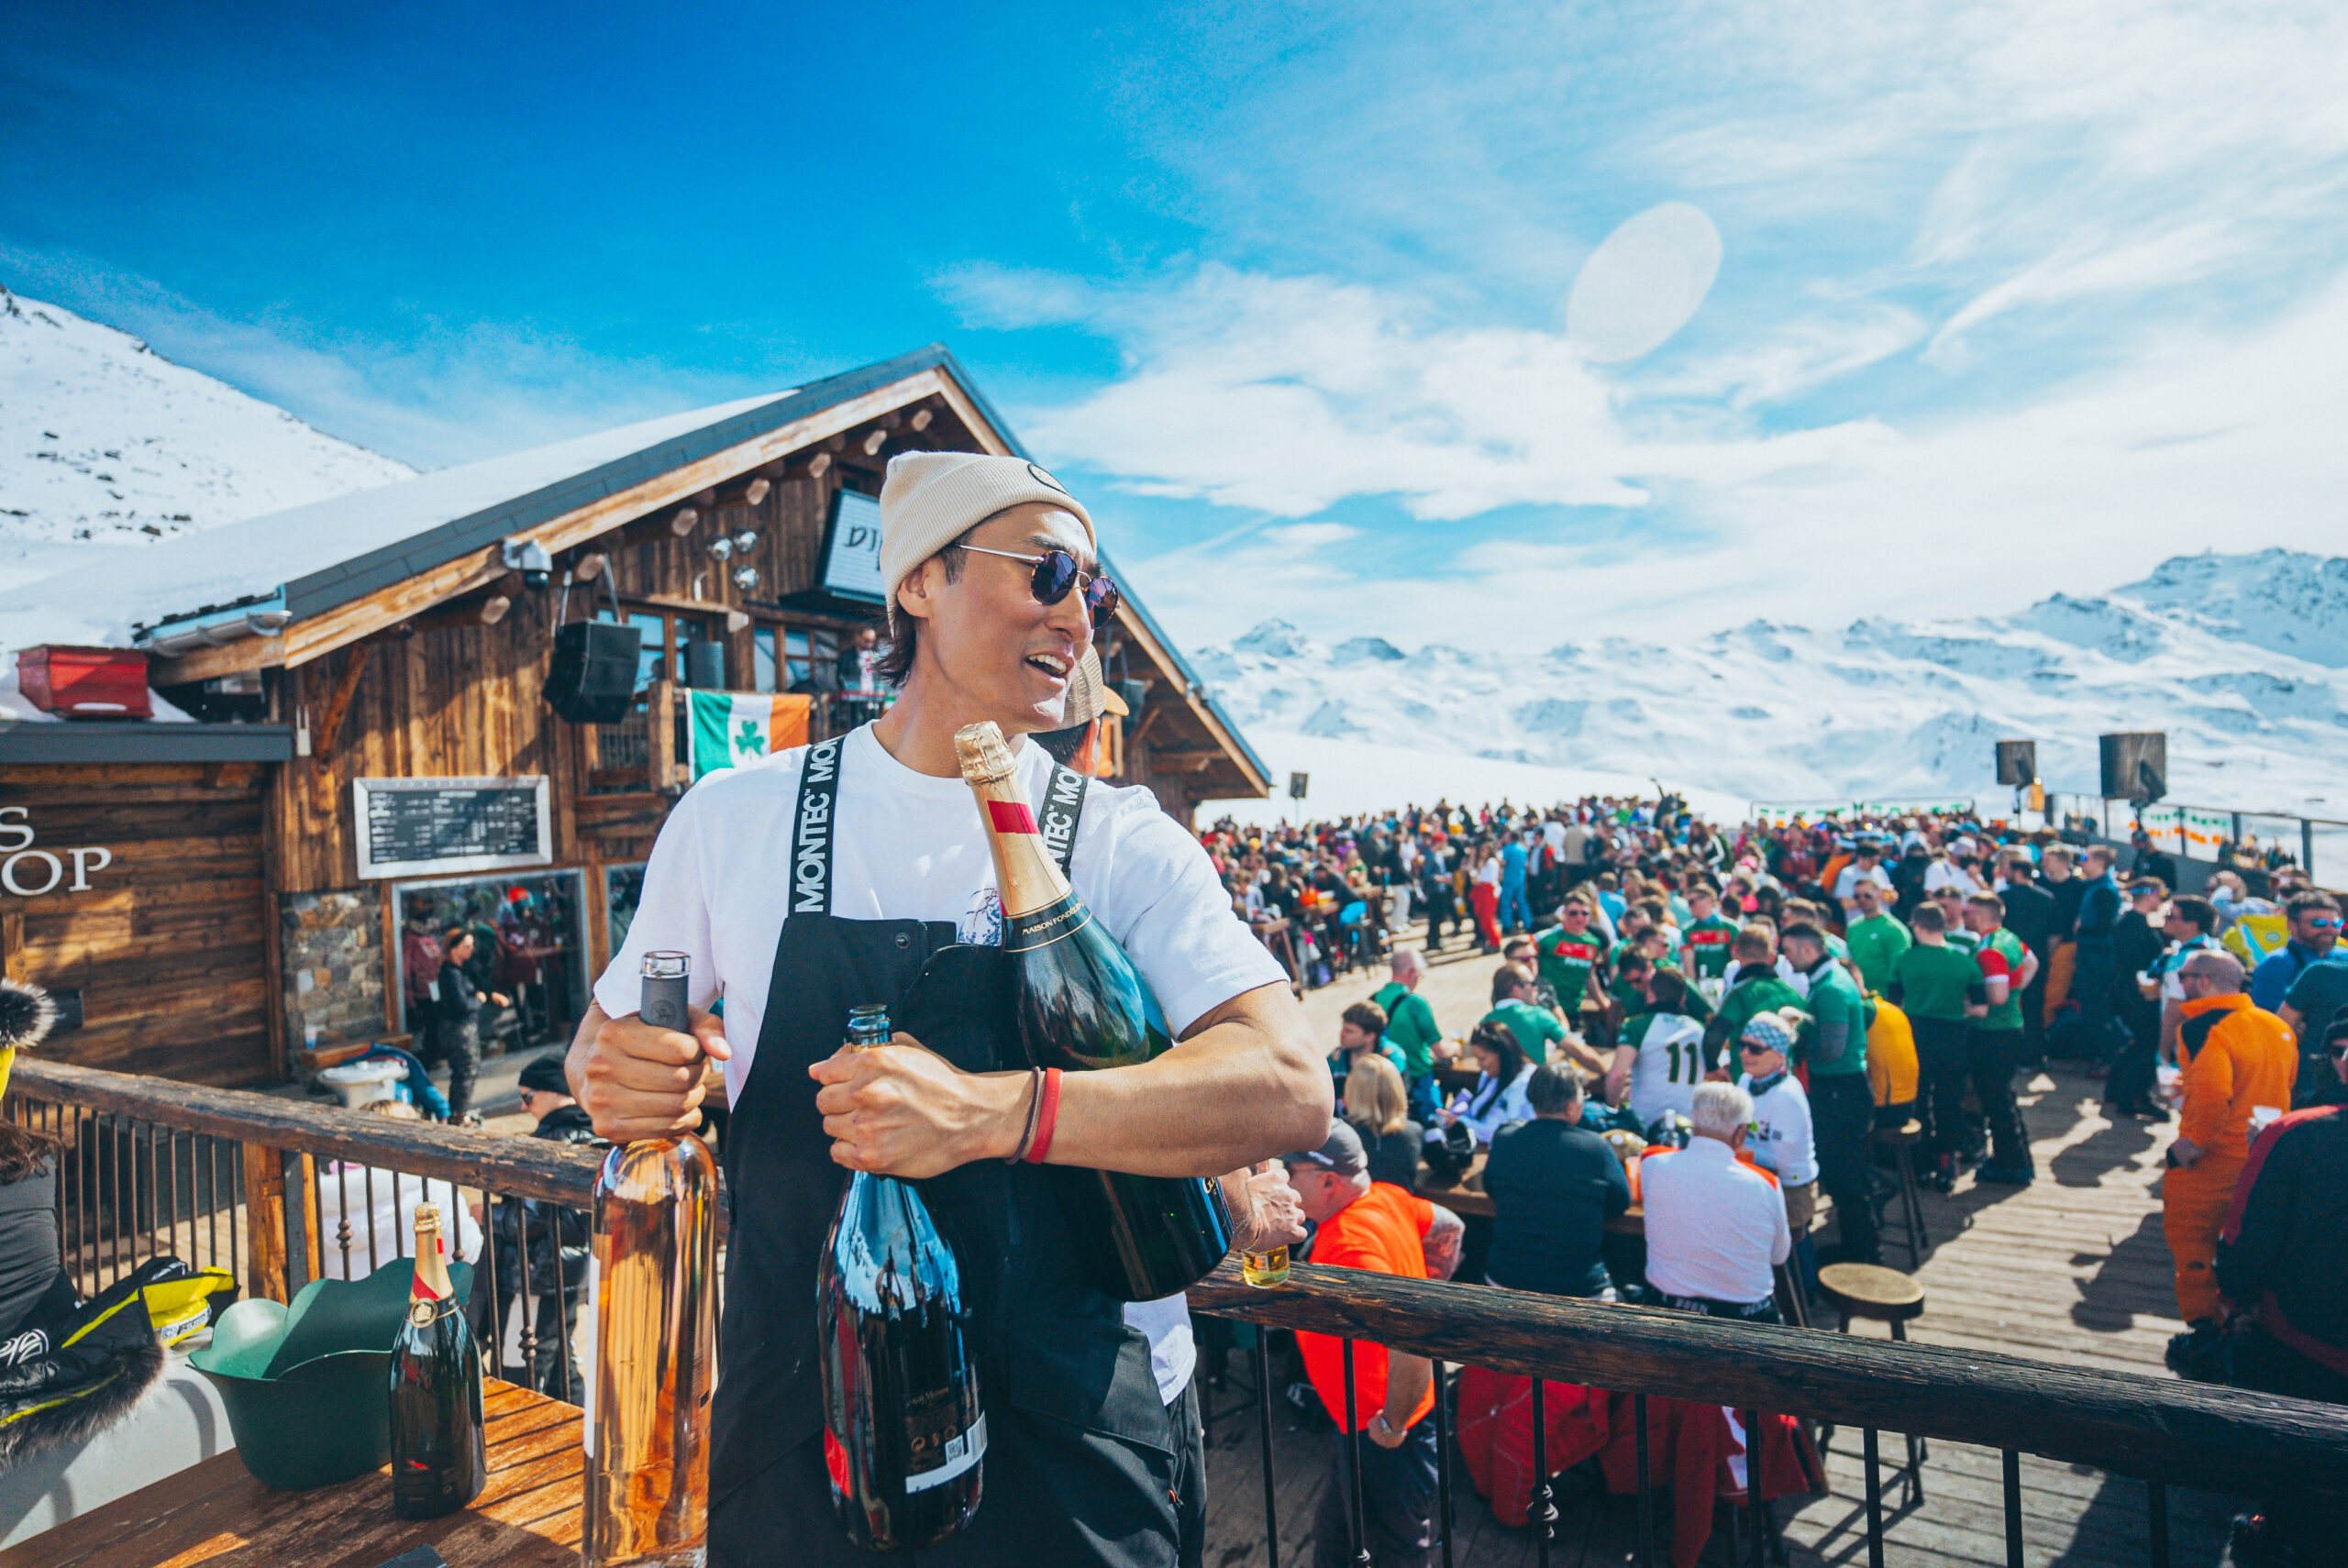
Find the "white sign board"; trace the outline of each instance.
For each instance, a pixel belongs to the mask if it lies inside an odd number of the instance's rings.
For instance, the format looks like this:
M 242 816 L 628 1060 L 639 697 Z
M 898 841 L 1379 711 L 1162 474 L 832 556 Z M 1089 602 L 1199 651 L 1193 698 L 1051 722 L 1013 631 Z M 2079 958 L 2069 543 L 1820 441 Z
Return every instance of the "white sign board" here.
M 548 779 L 544 775 L 504 778 L 359 778 L 352 781 L 359 877 L 369 879 L 549 865 L 552 859 Z
M 848 489 L 838 491 L 822 579 L 823 588 L 842 596 L 883 602 L 886 597 L 880 566 L 880 509 L 877 499 Z

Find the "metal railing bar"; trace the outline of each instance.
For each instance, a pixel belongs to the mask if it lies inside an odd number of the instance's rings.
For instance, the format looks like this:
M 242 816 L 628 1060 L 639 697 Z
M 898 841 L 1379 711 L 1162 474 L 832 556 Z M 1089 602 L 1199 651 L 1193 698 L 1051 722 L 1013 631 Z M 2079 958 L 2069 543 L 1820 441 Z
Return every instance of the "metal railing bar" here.
M 1654 1522 L 1647 1396 L 1642 1393 L 1634 1396 L 1634 1416 L 1635 1433 L 1637 1531 L 1638 1568 L 1653 1568 Z
M 164 1192 L 172 1253 L 176 1256 L 179 1253 L 178 1235 L 177 1170 L 177 1152 L 178 1132 L 173 1129 L 158 1129 L 165 1134 L 165 1169 Z
M 1448 1396 L 1445 1364 L 1438 1360 L 1432 1363 L 1432 1381 L 1435 1396 L 1433 1416 L 1437 1450 L 1437 1523 L 1445 1568 L 1453 1568 L 1453 1515 L 1449 1441 L 1447 1427 Z
M 537 1344 L 530 1291 L 531 1283 L 530 1249 L 526 1213 L 517 1211 L 516 1220 L 518 1276 L 516 1297 L 519 1312 L 518 1342 L 521 1363 L 521 1381 L 535 1389 L 537 1375 L 536 1358 Z M 504 1312 L 517 1309 L 516 1304 L 503 1304 L 500 1310 L 499 1334 L 502 1346 Z M 493 1289 L 493 1301 L 497 1294 Z
M 1268 1568 L 1279 1568 L 1279 1542 L 1276 1469 L 1272 1449 L 1272 1412 L 1268 1348 L 1268 1331 L 1260 1325 L 1251 1325 L 1254 1366 L 1258 1408 L 1265 1509 Z
M 1351 1338 L 1342 1338 L 1342 1373 L 1345 1387 L 1346 1463 L 1340 1477 L 1340 1485 L 1347 1486 L 1350 1495 L 1345 1499 L 1349 1545 L 1349 1561 L 1359 1568 L 1372 1568 L 1372 1558 L 1367 1543 L 1362 1489 L 1360 1456 L 1361 1431 L 1357 1419 L 1355 1376 L 1356 1345 Z
M 1742 1410 L 1745 1440 L 1745 1478 L 1746 1526 L 1750 1540 L 1749 1553 L 1751 1568 L 1764 1568 L 1765 1542 L 1761 1517 L 1762 1465 L 1760 1419 L 1757 1410 Z
M 562 1397 L 566 1403 L 577 1403 L 572 1396 L 573 1324 L 563 1271 L 563 1251 L 561 1243 L 561 1210 L 549 1206 L 548 1210 L 554 1256 L 556 1289 L 555 1297 L 556 1317 L 561 1337 L 559 1360 Z
M 1537 1376 L 1530 1380 L 1531 1430 L 1534 1477 L 1528 1518 L 1534 1530 L 1536 1559 L 1540 1568 L 1549 1568 L 1552 1540 L 1556 1513 L 1552 1503 L 1547 1463 L 1545 1423 L 1545 1382 Z
M 2009 1448 L 2001 1451 L 2002 1471 L 2001 1483 L 2008 1568 L 2023 1568 L 2024 1553 L 2019 1451 Z
M 2170 1545 L 2165 1485 L 2158 1481 L 2147 1482 L 2147 1496 L 2150 1568 L 2170 1568 Z
M 1882 1503 L 1877 1432 L 1873 1427 L 1863 1430 L 1866 1537 L 1869 1568 L 1884 1568 Z

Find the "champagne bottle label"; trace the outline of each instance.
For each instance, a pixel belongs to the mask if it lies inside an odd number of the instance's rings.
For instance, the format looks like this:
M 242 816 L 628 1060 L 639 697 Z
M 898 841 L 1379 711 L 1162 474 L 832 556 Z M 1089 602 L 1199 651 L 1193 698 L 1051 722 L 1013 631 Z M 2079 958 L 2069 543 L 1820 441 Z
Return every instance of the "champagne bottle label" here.
M 919 1416 L 909 1416 L 908 1435 L 915 1463 L 934 1459 L 931 1467 L 908 1473 L 903 1485 L 909 1495 L 941 1485 L 968 1471 L 983 1458 L 987 1443 L 985 1419 L 983 1413 L 966 1430 L 948 1436 L 943 1443 L 936 1442 L 934 1435 L 919 1430 Z

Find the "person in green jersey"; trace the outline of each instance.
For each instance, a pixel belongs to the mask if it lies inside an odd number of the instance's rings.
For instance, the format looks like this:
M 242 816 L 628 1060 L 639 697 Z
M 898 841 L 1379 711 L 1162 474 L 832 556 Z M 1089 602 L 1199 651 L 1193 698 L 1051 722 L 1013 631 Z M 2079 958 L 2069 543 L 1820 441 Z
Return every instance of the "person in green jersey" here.
M 1689 889 L 1686 894 L 1690 918 L 1682 929 L 1683 967 L 1694 981 L 1722 979 L 1728 969 L 1739 926 L 1720 913 L 1718 892 L 1708 885 L 1699 884 Z
M 1594 976 L 1601 988 L 1605 983 L 1608 941 L 1602 933 L 1593 928 L 1592 908 L 1578 898 L 1569 898 L 1559 907 L 1557 922 L 1534 937 L 1540 976 L 1549 982 L 1567 1019 L 1576 1016 Z
M 1962 1143 L 1961 1106 L 1969 1064 L 1968 1010 L 1976 995 L 1987 999 L 1980 974 L 1970 955 L 1949 944 L 1946 915 L 1939 901 L 1926 900 L 1918 904 L 1910 920 L 1915 943 L 1894 960 L 1887 996 L 1909 1016 L 1914 1035 L 1920 1078 L 1917 1105 L 1924 1132 L 1923 1148 L 1929 1167 L 1921 1178 L 1925 1185 L 1945 1192 L 1954 1185 L 1956 1153 Z
M 1970 1077 L 1986 1119 L 1991 1143 L 1990 1158 L 1976 1170 L 1977 1181 L 2010 1186 L 2029 1186 L 2035 1176 L 2027 1137 L 2016 1105 L 2012 1079 L 2023 1054 L 2026 1036 L 2021 1010 L 2022 994 L 2037 972 L 2038 961 L 2016 933 L 2003 926 L 2004 902 L 1996 893 L 1981 892 L 1966 898 L 1964 913 L 1968 928 L 1979 940 L 1974 957 L 1984 989 L 1982 1011 L 1968 1018 Z
M 1550 1058 L 1550 1046 L 1561 1047 L 1567 1056 L 1589 1072 L 1603 1072 L 1605 1063 L 1570 1032 L 1556 1013 L 1535 1003 L 1536 983 L 1534 974 L 1520 965 L 1503 963 L 1495 973 L 1491 989 L 1491 1010 L 1479 1023 L 1498 1023 L 1507 1028 L 1524 1052 L 1527 1060 L 1536 1065 Z
M 1873 1131 L 1874 1105 L 1866 1068 L 1867 1003 L 1843 964 L 1831 953 L 1824 933 L 1811 923 L 1788 925 L 1780 939 L 1782 952 L 1807 981 L 1806 1003 L 1814 1023 L 1808 1060 L 1808 1092 L 1820 1184 L 1833 1199 L 1841 1236 L 1835 1261 L 1878 1264 L 1879 1250 L 1870 1191 L 1869 1141 Z
M 1765 923 L 1747 924 L 1738 932 L 1729 952 L 1738 964 L 1733 981 L 1704 1030 L 1707 1072 L 1732 1070 L 1735 1064 L 1722 1054 L 1741 1037 L 1744 1027 L 1757 1013 L 1791 1008 L 1807 1015 L 1808 1010 L 1800 993 L 1776 972 L 1775 931 Z
M 1907 927 L 1886 906 L 1881 889 L 1872 879 L 1855 883 L 1852 903 L 1857 914 L 1846 930 L 1846 942 L 1867 990 L 1882 992 L 1890 982 L 1892 962 L 1914 942 Z
M 1415 948 L 1398 948 L 1390 959 L 1390 980 L 1369 999 L 1388 1014 L 1384 1041 L 1401 1053 L 1411 1119 L 1430 1125 L 1438 1103 L 1434 1075 L 1433 1048 L 1442 1035 L 1430 1003 L 1416 992 L 1425 972 L 1423 958 Z

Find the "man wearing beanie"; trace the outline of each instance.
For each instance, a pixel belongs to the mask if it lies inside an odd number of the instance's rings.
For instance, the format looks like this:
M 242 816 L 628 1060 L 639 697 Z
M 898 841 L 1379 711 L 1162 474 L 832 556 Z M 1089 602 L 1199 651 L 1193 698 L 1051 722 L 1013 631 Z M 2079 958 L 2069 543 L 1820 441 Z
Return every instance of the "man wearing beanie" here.
M 986 719 L 1002 728 L 1031 804 L 1076 797 L 1062 863 L 1081 899 L 1134 960 L 1179 1044 L 1146 1065 L 1067 1076 L 1061 1082 L 1047 1163 L 1171 1176 L 1221 1176 L 1245 1246 L 1301 1239 L 1301 1216 L 1276 1154 L 1325 1135 L 1332 1098 L 1327 1072 L 1282 970 L 1237 919 L 1203 849 L 1148 793 L 1061 773 L 1028 737 L 1083 722 L 1073 683 L 1115 604 L 1088 513 L 1049 473 L 1021 458 L 925 452 L 893 458 L 880 499 L 890 629 L 880 669 L 899 698 L 876 723 L 703 780 L 682 798 L 659 834 L 627 941 L 602 978 L 567 1060 L 568 1077 L 599 1134 L 621 1142 L 693 1126 L 707 1059 L 721 1062 L 730 1114 L 724 1163 L 733 1206 L 711 1472 L 711 1568 L 861 1564 L 870 1561 L 836 1527 L 824 1453 L 815 1262 L 849 1168 L 915 1179 L 956 1245 L 985 1405 L 982 1501 L 970 1525 L 919 1557 L 924 1565 L 1173 1567 L 1197 1562 L 1203 1544 L 1203 1454 L 1189 1319 L 1181 1299 L 1120 1304 L 1083 1283 L 1052 1181 L 1017 1155 L 1026 1131 L 1032 1081 L 1017 1046 L 990 842 L 957 759 L 956 731 Z M 636 1015 L 641 958 L 654 949 L 688 955 L 694 1007 L 688 1033 L 648 1028 Z M 891 1045 L 843 1054 L 848 1008 L 885 1002 L 897 1032 Z

